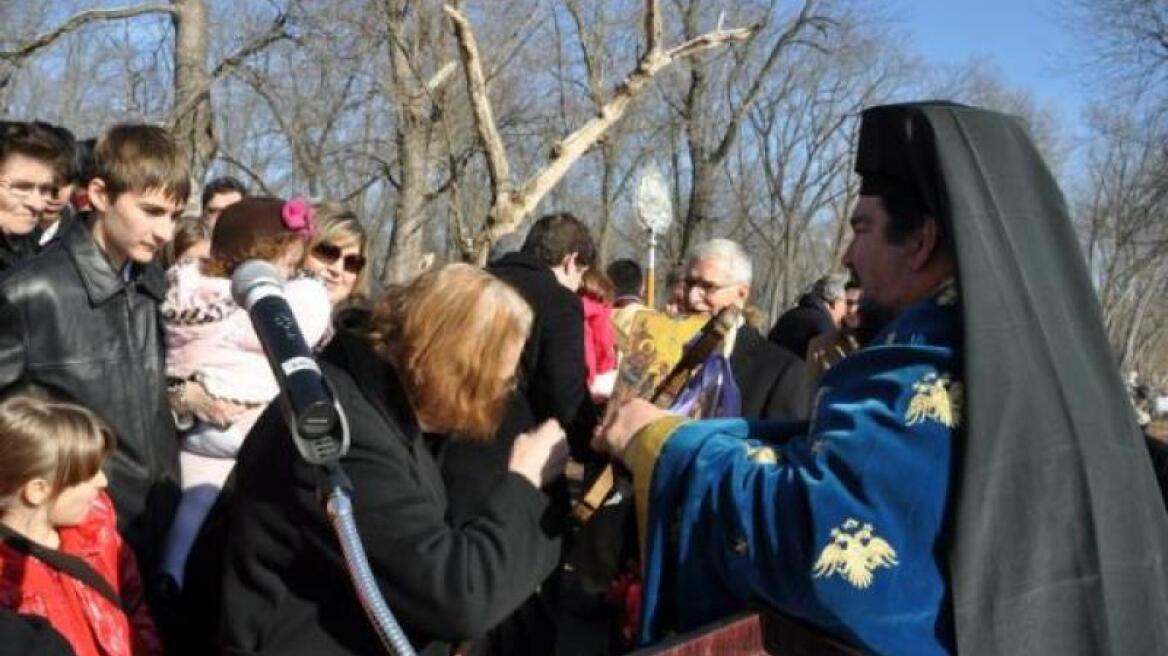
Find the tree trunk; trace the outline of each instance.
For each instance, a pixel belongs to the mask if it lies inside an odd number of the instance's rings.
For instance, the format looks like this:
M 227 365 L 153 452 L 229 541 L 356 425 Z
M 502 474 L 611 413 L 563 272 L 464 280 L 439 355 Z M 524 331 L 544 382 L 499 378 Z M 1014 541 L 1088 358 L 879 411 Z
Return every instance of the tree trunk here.
M 174 70 L 174 107 L 193 107 L 176 118 L 174 134 L 187 155 L 193 190 L 198 190 L 202 185 L 205 173 L 218 149 L 214 133 L 213 110 L 210 100 L 211 78 L 207 69 L 208 53 L 207 9 L 204 0 L 171 0 L 174 11 L 172 18 L 175 31 Z M 187 210 L 198 212 L 199 194 L 193 193 Z
M 601 180 L 601 202 L 599 223 L 597 231 L 598 237 L 598 259 L 597 266 L 604 266 L 611 260 L 611 217 L 613 177 L 616 164 L 616 156 L 615 149 L 611 144 L 609 139 L 605 138 L 601 144 L 602 163 Z
M 715 172 L 702 151 L 691 147 L 691 186 L 687 213 L 682 226 L 682 233 L 679 257 L 684 258 L 694 244 L 703 238 L 704 223 L 714 215 Z
M 396 200 L 394 221 L 381 278 L 384 284 L 399 283 L 410 279 L 420 271 L 423 261 L 424 239 L 424 209 L 428 187 L 429 135 L 429 104 L 424 84 L 417 73 L 420 62 L 410 59 L 423 48 L 416 43 L 424 17 L 415 15 L 415 34 L 407 35 L 407 27 L 404 22 L 388 26 L 391 84 L 395 117 L 395 137 L 400 177 Z M 388 4 L 387 20 L 394 21 L 406 14 L 399 0 L 394 0 Z M 415 52 L 406 52 L 407 46 Z

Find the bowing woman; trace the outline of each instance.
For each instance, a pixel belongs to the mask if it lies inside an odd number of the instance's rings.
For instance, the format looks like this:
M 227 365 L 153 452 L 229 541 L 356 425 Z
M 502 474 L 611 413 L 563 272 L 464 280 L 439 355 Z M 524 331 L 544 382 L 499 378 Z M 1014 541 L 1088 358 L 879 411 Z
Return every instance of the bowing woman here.
M 493 489 L 477 517 L 455 526 L 448 522 L 446 489 L 426 443 L 429 439 L 487 439 L 499 423 L 532 318 L 530 308 L 512 288 L 482 270 L 455 263 L 423 274 L 408 285 L 389 290 L 370 313 L 343 315 L 344 324 L 320 358 L 323 371 L 333 384 L 350 423 L 352 445 L 341 464 L 352 480 L 355 518 L 378 585 L 414 647 L 422 653 L 448 653 L 452 644 L 482 635 L 525 600 L 558 563 L 559 543 L 539 530 L 547 500 L 538 488 L 561 472 L 567 456 L 564 432 L 553 420 L 518 438 L 511 450 L 508 475 Z M 297 455 L 279 412 L 273 409 L 261 418 L 239 455 L 222 592 L 221 646 L 230 654 L 377 654 L 384 653 L 352 587 L 336 540 L 315 493 L 315 473 Z

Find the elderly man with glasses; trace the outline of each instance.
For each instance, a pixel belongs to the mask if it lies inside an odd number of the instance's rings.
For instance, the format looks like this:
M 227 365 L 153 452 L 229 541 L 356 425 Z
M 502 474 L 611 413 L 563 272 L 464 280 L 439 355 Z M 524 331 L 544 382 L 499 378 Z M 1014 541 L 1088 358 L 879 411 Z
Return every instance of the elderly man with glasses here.
M 801 360 L 788 351 L 769 342 L 754 328 L 743 323 L 727 341 L 729 366 L 740 397 L 740 416 L 749 419 L 805 418 L 809 412 L 811 383 Z M 752 277 L 752 265 L 749 256 L 737 243 L 727 239 L 714 239 L 694 247 L 686 266 L 684 308 L 687 313 L 712 316 L 725 307 L 732 306 L 744 308 L 750 296 Z

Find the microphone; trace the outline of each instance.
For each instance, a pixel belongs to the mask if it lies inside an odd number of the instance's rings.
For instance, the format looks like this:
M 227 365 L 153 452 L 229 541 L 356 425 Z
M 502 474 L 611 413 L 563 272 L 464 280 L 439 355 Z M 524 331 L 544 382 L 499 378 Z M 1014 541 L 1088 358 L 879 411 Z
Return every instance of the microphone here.
M 281 408 L 298 451 L 305 460 L 316 465 L 334 463 L 347 451 L 349 439 L 346 420 L 329 384 L 312 355 L 284 294 L 281 277 L 274 265 L 262 260 L 249 260 L 238 266 L 232 275 L 231 294 L 236 303 L 247 311 L 280 389 Z M 339 427 L 342 439 L 335 437 Z

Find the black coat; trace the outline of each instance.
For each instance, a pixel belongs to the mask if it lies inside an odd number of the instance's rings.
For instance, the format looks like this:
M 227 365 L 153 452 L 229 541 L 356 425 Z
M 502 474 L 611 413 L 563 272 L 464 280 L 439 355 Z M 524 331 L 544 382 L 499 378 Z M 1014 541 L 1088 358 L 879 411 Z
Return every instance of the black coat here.
M 155 549 L 163 539 L 178 501 L 177 441 L 166 395 L 163 334 L 157 306 L 165 294 L 164 274 L 156 264 L 132 265 L 129 283 L 113 269 L 84 226 L 78 226 L 40 254 L 7 271 L 0 281 L 0 385 L 24 381 L 58 391 L 99 413 L 117 433 L 117 445 L 106 469 L 121 531 L 138 556 L 144 572 L 149 572 L 155 561 Z
M 370 563 L 388 603 L 415 647 L 440 653 L 445 644 L 479 636 L 517 607 L 558 562 L 559 542 L 542 536 L 539 525 L 547 503 L 543 495 L 524 478 L 510 473 L 493 490 L 477 519 L 457 527 L 447 520 L 448 500 L 440 473 L 418 429 L 395 371 L 375 354 L 363 338 L 342 331 L 322 354 L 322 368 L 335 387 L 350 424 L 352 445 L 342 464 L 353 483 L 354 514 Z M 296 453 L 275 404 L 259 420 L 241 450 L 236 467 L 222 599 L 221 636 L 228 654 L 384 654 L 358 603 L 330 525 L 316 497 L 314 471 Z
M 537 424 L 549 418 L 556 418 L 567 432 L 573 455 L 578 459 L 587 459 L 589 441 L 597 419 L 596 410 L 587 387 L 587 369 L 584 357 L 584 320 L 582 304 L 578 297 L 559 282 L 549 267 L 531 255 L 517 251 L 504 256 L 489 267 L 490 272 L 515 287 L 532 307 L 534 316 L 531 332 L 523 352 L 519 369 L 519 390 L 528 403 L 532 420 Z M 531 426 L 512 426 L 511 436 Z M 508 429 L 506 425 L 500 432 L 506 436 Z
M 41 656 L 73 656 L 75 652 L 63 636 L 54 629 L 46 619 L 36 615 L 18 614 L 6 608 L 0 608 L 0 653 L 14 655 L 19 654 Z
M 742 397 L 742 416 L 748 419 L 804 419 L 808 417 L 814 388 L 803 361 L 785 349 L 765 340 L 755 329 L 744 325 L 738 330 L 729 360 Z
M 14 235 L 0 234 L 0 272 L 5 271 L 36 254 L 38 250 L 37 236 L 38 232 L 34 232 L 26 235 Z
M 837 327 L 821 300 L 809 295 L 805 295 L 800 298 L 797 306 L 783 314 L 772 328 L 768 336 L 770 341 L 784 348 L 801 359 L 806 359 L 808 344 L 817 336 L 836 331 Z

